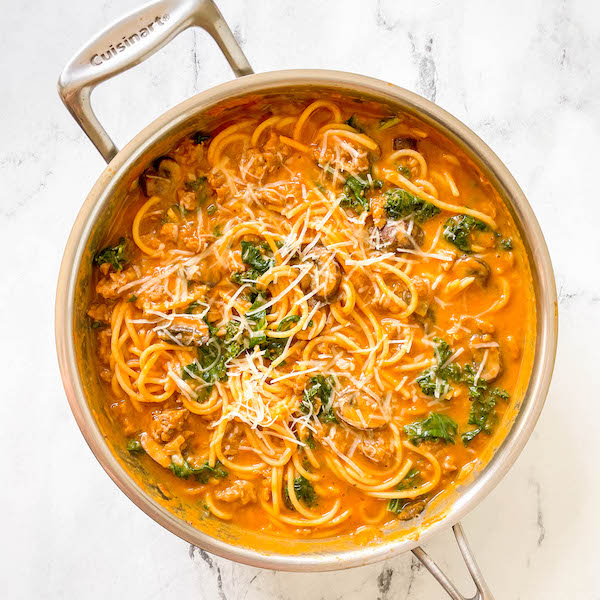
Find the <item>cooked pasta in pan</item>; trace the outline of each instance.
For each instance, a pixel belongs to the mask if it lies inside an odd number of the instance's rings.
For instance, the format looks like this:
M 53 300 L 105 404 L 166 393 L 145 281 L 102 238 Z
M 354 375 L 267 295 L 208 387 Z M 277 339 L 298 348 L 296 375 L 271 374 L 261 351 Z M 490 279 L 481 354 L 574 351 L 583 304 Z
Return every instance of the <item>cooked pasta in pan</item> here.
M 436 495 L 463 480 L 488 446 L 514 395 L 533 323 L 530 275 L 526 255 L 509 213 L 495 191 L 464 155 L 430 126 L 380 104 L 333 96 L 314 99 L 287 97 L 259 98 L 179 143 L 147 168 L 131 187 L 124 208 L 95 259 L 95 293 L 88 315 L 97 335 L 98 374 L 106 383 L 106 403 L 132 457 L 163 472 L 161 490 L 197 505 L 198 510 L 246 528 L 295 537 L 327 536 L 417 518 Z

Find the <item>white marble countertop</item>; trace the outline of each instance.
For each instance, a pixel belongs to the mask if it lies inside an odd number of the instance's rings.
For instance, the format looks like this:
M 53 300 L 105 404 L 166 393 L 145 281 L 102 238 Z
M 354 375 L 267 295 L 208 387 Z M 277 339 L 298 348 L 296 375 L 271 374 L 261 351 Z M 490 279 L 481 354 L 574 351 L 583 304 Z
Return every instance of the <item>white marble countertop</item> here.
M 594 381 L 599 368 L 600 312 L 600 204 L 596 180 L 600 131 L 600 8 L 593 0 L 474 2 L 329 1 L 222 0 L 218 3 L 257 72 L 294 67 L 318 67 L 354 71 L 387 80 L 427 96 L 465 122 L 499 154 L 520 183 L 535 210 L 549 244 L 560 292 L 560 338 L 556 369 L 548 401 L 535 432 L 518 461 L 494 491 L 463 522 L 484 574 L 498 599 L 599 599 L 597 540 L 600 536 L 599 407 Z M 82 3 L 61 0 L 13 3 L 3 32 L 0 175 L 3 186 L 0 226 L 4 249 L 1 322 L 5 412 L 0 436 L 3 526 L 0 538 L 0 596 L 7 598 L 151 598 L 188 597 L 214 600 L 297 599 L 429 599 L 446 597 L 432 577 L 409 554 L 341 574 L 285 574 L 240 566 L 189 547 L 145 516 L 110 481 L 87 447 L 71 415 L 60 380 L 54 346 L 53 311 L 55 284 L 64 244 L 81 203 L 103 169 L 103 161 L 61 105 L 55 90 L 56 77 L 75 50 L 100 28 L 139 3 L 134 0 L 92 0 Z M 207 33 L 187 32 L 143 65 L 100 88 L 94 97 L 99 116 L 121 146 L 160 113 L 194 93 L 233 77 Z M 426 544 L 426 549 L 462 584 L 468 581 L 449 532 Z

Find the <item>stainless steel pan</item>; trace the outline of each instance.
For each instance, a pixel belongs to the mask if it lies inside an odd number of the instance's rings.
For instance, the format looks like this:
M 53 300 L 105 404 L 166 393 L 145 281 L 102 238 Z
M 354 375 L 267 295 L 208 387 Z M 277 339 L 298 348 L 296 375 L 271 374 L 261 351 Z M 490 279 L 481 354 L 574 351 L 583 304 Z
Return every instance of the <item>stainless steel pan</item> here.
M 296 571 L 332 570 L 367 564 L 411 550 L 434 575 L 454 600 L 465 599 L 418 544 L 440 531 L 452 526 L 461 552 L 478 590 L 474 598 L 491 600 L 491 595 L 469 549 L 459 520 L 475 507 L 496 485 L 516 459 L 531 434 L 545 400 L 554 364 L 557 334 L 556 291 L 552 267 L 544 238 L 531 208 L 515 180 L 495 154 L 474 133 L 447 112 L 418 95 L 379 80 L 350 73 L 321 70 L 295 70 L 255 74 L 212 0 L 164 0 L 143 7 L 103 31 L 76 54 L 61 74 L 58 89 L 64 104 L 109 164 L 86 199 L 74 225 L 66 247 L 59 276 L 56 303 L 56 340 L 61 373 L 72 411 L 89 446 L 110 477 L 132 501 L 157 522 L 186 541 L 225 558 L 260 567 Z M 490 180 L 512 213 L 523 238 L 531 263 L 537 314 L 537 334 L 531 378 L 508 433 L 485 466 L 459 490 L 449 505 L 415 536 L 386 536 L 381 540 L 361 547 L 351 546 L 341 550 L 325 539 L 308 545 L 300 552 L 265 553 L 198 530 L 170 511 L 139 486 L 108 445 L 98 423 L 93 374 L 86 372 L 85 357 L 91 342 L 81 330 L 87 298 L 91 259 L 129 184 L 150 161 L 162 153 L 180 137 L 194 130 L 208 109 L 226 100 L 258 93 L 282 93 L 308 89 L 314 91 L 336 91 L 378 100 L 414 115 L 438 129 L 462 149 Z M 188 27 L 200 26 L 210 33 L 223 52 L 238 79 L 207 90 L 173 108 L 145 128 L 123 149 L 119 151 L 92 111 L 90 95 L 96 85 L 143 61 Z

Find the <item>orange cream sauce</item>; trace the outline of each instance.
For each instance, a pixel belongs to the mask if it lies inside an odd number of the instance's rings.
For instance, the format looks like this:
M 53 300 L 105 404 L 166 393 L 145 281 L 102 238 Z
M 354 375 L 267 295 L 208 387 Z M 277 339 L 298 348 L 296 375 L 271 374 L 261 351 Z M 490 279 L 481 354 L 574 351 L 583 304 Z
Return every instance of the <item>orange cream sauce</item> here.
M 491 185 L 459 150 L 426 124 L 379 104 L 334 96 L 316 99 L 262 98 L 214 122 L 209 129 L 182 140 L 137 179 L 106 239 L 107 248 L 96 255 L 95 297 L 88 312 L 98 341 L 98 374 L 106 383 L 108 411 L 135 459 L 158 475 L 164 495 L 200 506 L 201 511 L 245 528 L 293 538 L 320 537 L 355 532 L 365 525 L 383 528 L 394 521 L 419 519 L 430 500 L 464 479 L 487 448 L 514 395 L 534 332 L 533 301 L 527 257 L 511 216 Z

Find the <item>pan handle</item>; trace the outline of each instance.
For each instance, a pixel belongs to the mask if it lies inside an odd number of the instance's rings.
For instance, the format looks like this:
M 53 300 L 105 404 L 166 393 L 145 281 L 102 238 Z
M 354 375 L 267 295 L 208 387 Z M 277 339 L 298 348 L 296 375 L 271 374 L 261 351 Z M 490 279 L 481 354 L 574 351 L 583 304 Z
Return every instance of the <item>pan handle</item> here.
M 454 533 L 459 549 L 474 582 L 477 590 L 474 596 L 468 599 L 460 593 L 447 576 L 427 553 L 420 547 L 413 549 L 412 552 L 430 572 L 453 600 L 493 600 L 493 596 L 490 591 L 477 564 L 469 546 L 463 529 L 461 524 L 457 523 L 453 528 Z
M 58 92 L 68 110 L 98 150 L 108 164 L 117 153 L 118 149 L 95 115 L 91 105 L 91 93 L 98 84 L 119 74 L 142 62 L 168 43 L 187 28 L 197 26 L 206 30 L 218 44 L 236 76 L 252 74 L 253 70 L 213 0 L 161 0 L 146 5 L 122 18 L 105 29 L 95 37 L 74 56 L 64 69 L 58 81 Z

